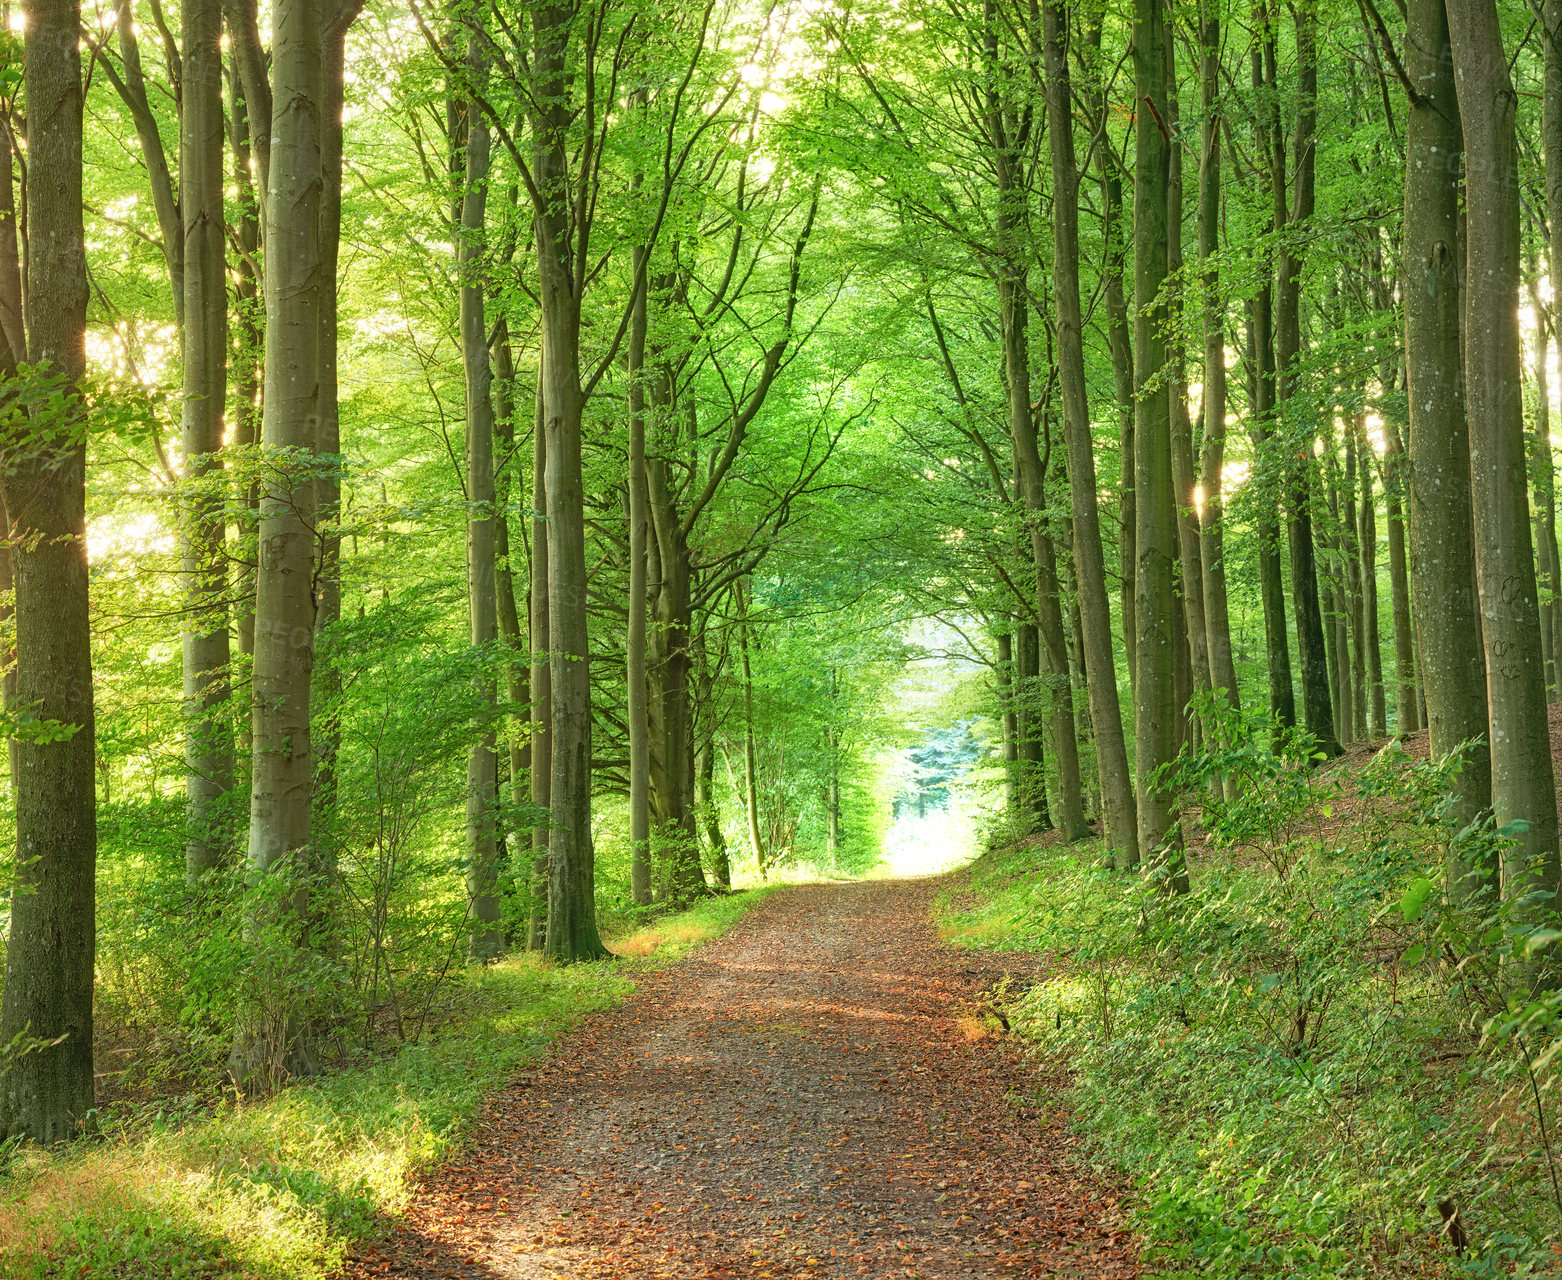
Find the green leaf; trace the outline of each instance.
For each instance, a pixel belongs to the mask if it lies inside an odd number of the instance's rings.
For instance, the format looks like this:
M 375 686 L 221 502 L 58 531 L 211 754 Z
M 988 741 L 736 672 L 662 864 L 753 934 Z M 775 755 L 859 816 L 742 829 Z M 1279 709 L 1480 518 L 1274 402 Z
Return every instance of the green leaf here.
M 1414 922 L 1420 918 L 1427 902 L 1436 887 L 1428 877 L 1420 877 L 1412 882 L 1403 894 L 1401 901 L 1401 909 L 1406 922 Z
M 1401 957 L 1401 963 L 1407 966 L 1414 966 L 1419 964 L 1425 957 L 1428 948 L 1423 944 L 1416 944 L 1405 951 Z
M 1536 928 L 1525 938 L 1524 949 L 1526 955 L 1532 955 L 1548 946 L 1553 942 L 1562 937 L 1562 930 L 1551 928 Z

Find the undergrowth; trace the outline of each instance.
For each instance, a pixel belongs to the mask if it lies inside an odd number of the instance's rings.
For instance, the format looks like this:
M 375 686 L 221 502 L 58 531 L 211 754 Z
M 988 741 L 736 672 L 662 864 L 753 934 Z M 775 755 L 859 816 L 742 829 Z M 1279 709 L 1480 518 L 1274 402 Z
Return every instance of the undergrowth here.
M 1099 842 L 1067 848 L 1018 845 L 989 853 L 944 904 L 944 935 L 960 946 L 1041 951 L 1053 961 L 1048 977 L 1014 999 L 1009 1015 L 1016 1031 L 1069 1068 L 1069 1104 L 1095 1155 L 1132 1179 L 1151 1271 L 1231 1277 L 1527 1276 L 1562 1275 L 1562 1199 L 1557 1182 L 1557 996 L 1531 992 L 1539 951 L 1554 938 L 1508 909 L 1445 897 L 1439 860 L 1447 832 L 1436 799 L 1447 779 L 1391 750 L 1362 772 L 1316 770 L 1304 750 L 1288 758 L 1262 746 L 1245 766 L 1228 758 L 1203 776 L 1243 774 L 1238 805 L 1206 805 L 1213 843 L 1192 860 L 1192 892 L 1174 898 L 1154 878 L 1108 871 Z M 1496 833 L 1467 831 L 1455 837 L 1468 847 L 1499 845 Z
M 441 1033 L 360 1068 L 339 1071 L 258 1102 L 227 1103 L 216 1110 L 164 1099 L 107 1116 L 102 1137 L 53 1151 L 25 1148 L 14 1151 L 0 1183 L 0 1273 L 15 1280 L 209 1280 L 314 1280 L 338 1269 L 354 1241 L 377 1234 L 407 1203 L 411 1178 L 454 1151 L 484 1099 L 588 1012 L 613 1006 L 631 991 L 639 964 L 667 962 L 724 931 L 766 894 L 762 891 L 713 899 L 614 945 L 626 955 L 652 957 L 554 968 L 527 954 L 468 972 L 460 980 L 454 1017 Z

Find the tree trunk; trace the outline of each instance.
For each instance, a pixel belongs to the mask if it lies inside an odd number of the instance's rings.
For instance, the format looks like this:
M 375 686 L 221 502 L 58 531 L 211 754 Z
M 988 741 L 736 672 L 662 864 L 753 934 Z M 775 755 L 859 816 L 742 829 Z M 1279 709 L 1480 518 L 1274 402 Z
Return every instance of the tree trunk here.
M 1370 445 L 1365 435 L 1363 414 L 1357 421 L 1358 444 L 1361 460 L 1360 474 L 1362 487 L 1359 520 L 1364 625 L 1369 701 L 1369 732 L 1377 738 L 1387 734 L 1385 686 L 1383 681 L 1377 572 L 1377 521 Z
M 257 465 L 249 453 L 259 441 L 263 368 L 263 305 L 260 275 L 260 212 L 251 171 L 250 119 L 246 100 L 237 73 L 232 73 L 228 108 L 232 141 L 233 182 L 237 193 L 238 220 L 229 233 L 237 248 L 234 264 L 234 317 L 237 322 L 237 338 L 230 360 L 235 369 L 233 381 L 234 402 L 231 441 L 243 454 L 243 487 L 241 524 L 237 534 L 235 551 L 237 584 L 234 593 L 235 628 L 241 654 L 252 656 L 254 651 L 256 550 L 260 492 Z M 247 752 L 250 741 L 247 727 L 240 735 L 240 747 Z
M 459 283 L 459 326 L 463 361 L 465 398 L 466 556 L 470 644 L 478 655 L 475 695 L 477 737 L 468 750 L 466 797 L 468 960 L 481 962 L 499 955 L 504 947 L 498 879 L 498 763 L 496 729 L 497 683 L 490 666 L 498 637 L 496 580 L 494 438 L 492 376 L 483 277 L 485 266 L 486 199 L 491 159 L 491 138 L 483 112 L 474 104 L 468 108 L 461 224 L 457 246 L 457 272 Z M 482 36 L 474 34 L 469 55 L 474 81 L 481 84 Z
M 43 719 L 75 730 L 60 741 L 19 741 L 16 805 L 17 858 L 0 1025 L 0 1043 L 31 1036 L 50 1043 L 15 1058 L 0 1077 L 0 1133 L 51 1144 L 74 1136 L 94 1105 L 93 1004 L 96 835 L 95 750 L 85 517 L 86 430 L 70 401 L 59 395 L 9 444 L 4 488 L 13 534 L 18 701 Z M 79 45 L 80 11 L 74 0 L 41 0 L 28 6 L 23 52 L 27 102 L 28 361 L 69 386 L 84 375 L 87 286 L 82 210 L 82 93 Z
M 1124 283 L 1126 248 L 1121 230 L 1122 180 L 1116 159 L 1107 146 L 1096 146 L 1094 150 L 1102 197 L 1102 236 L 1105 248 L 1102 272 L 1102 293 L 1107 315 L 1107 330 L 1119 424 L 1120 463 L 1118 512 L 1119 532 L 1120 611 L 1126 664 L 1132 687 L 1137 678 L 1134 602 L 1135 546 L 1134 445 L 1135 393 L 1132 346 Z M 1099 65 L 1101 46 L 1101 24 L 1092 20 L 1086 28 L 1086 39 Z M 1093 114 L 1104 120 L 1108 109 L 1105 91 L 1098 82 L 1092 89 Z
M 192 879 L 227 862 L 234 842 L 230 801 L 234 772 L 230 695 L 230 669 L 222 450 L 226 402 L 227 312 L 225 220 L 223 211 L 224 155 L 220 0 L 185 0 L 182 17 L 183 63 L 180 162 L 180 211 L 183 222 L 183 289 L 181 445 L 189 494 L 181 540 L 186 609 L 182 651 L 188 820 L 186 867 Z
M 1562 0 L 1542 0 L 1543 94 L 1541 136 L 1545 178 L 1545 205 L 1548 225 L 1553 229 L 1549 241 L 1549 275 L 1552 282 L 1562 282 L 1562 235 L 1556 234 L 1562 220 Z M 1549 425 L 1541 441 L 1540 473 L 1543 486 L 1540 496 L 1543 536 L 1553 570 L 1553 591 L 1562 591 L 1562 558 L 1558 548 L 1553 451 Z M 1557 668 L 1555 683 L 1557 696 L 1562 699 L 1562 600 L 1554 599 L 1551 611 L 1552 646 Z M 1559 305 L 1555 283 L 1548 327 L 1562 349 L 1562 336 L 1558 329 Z
M 1137 681 L 1135 685 L 1136 756 L 1139 847 L 1142 859 L 1168 868 L 1170 889 L 1186 891 L 1187 882 L 1177 821 L 1175 788 L 1155 779 L 1158 770 L 1176 755 L 1178 729 L 1174 685 L 1176 610 L 1172 573 L 1178 552 L 1171 455 L 1169 394 L 1163 380 L 1167 310 L 1162 291 L 1167 265 L 1167 207 L 1170 140 L 1165 125 L 1168 84 L 1165 13 L 1161 0 L 1135 0 L 1132 45 L 1136 102 L 1145 108 L 1135 112 L 1134 264 L 1136 410 L 1134 452 L 1137 557 L 1135 587 Z
M 1053 826 L 1046 789 L 1041 679 L 1041 645 L 1037 627 L 1031 623 L 1020 623 L 1017 630 L 1016 677 L 1018 777 L 1021 811 L 1025 821 L 1038 831 L 1050 830 Z
M 1180 599 L 1189 663 L 1189 689 L 1178 705 L 1178 715 L 1192 736 L 1194 750 L 1198 750 L 1200 725 L 1185 711 L 1193 697 L 1212 688 L 1209 659 L 1196 490 L 1198 482 L 1189 406 L 1182 318 L 1184 288 L 1182 235 L 1183 193 L 1181 146 L 1168 147 L 1167 270 L 1174 283 L 1171 309 L 1171 327 L 1167 335 L 1170 382 L 1168 388 L 1171 431 L 1171 458 L 1179 565 L 1176 587 Z M 1173 37 L 1169 28 L 1166 39 L 1168 78 L 1167 124 L 1174 137 L 1180 134 Z
M 1358 465 L 1357 440 L 1364 437 L 1364 431 L 1358 419 L 1351 419 L 1347 426 L 1346 454 L 1347 459 L 1345 492 L 1343 496 L 1340 528 L 1344 552 L 1344 572 L 1346 583 L 1351 646 L 1352 730 L 1353 740 L 1359 741 L 1368 738 L 1367 643 L 1361 555 L 1355 516 L 1358 473 L 1365 476 L 1367 468 L 1363 459 Z
M 568 183 L 570 110 L 568 47 L 575 16 L 572 8 L 554 4 L 534 12 L 533 76 L 536 92 L 534 179 L 541 199 L 534 219 L 544 356 L 542 375 L 546 445 L 549 636 L 552 726 L 550 864 L 546 953 L 558 962 L 597 958 L 606 954 L 596 927 L 591 813 L 591 704 L 581 431 L 584 399 L 580 376 L 581 279 L 576 277 L 572 243 L 584 229 L 571 227 L 569 203 L 558 195 Z
M 1016 693 L 1016 672 L 1012 632 L 1004 631 L 996 636 L 999 702 L 1003 749 L 1005 812 L 1011 820 L 1018 818 L 1020 811 L 1019 750 L 1019 717 Z
M 1557 817 L 1528 506 L 1523 432 L 1521 342 L 1518 321 L 1520 253 L 1515 93 L 1509 77 L 1495 0 L 1468 0 L 1447 11 L 1458 101 L 1467 151 L 1483 161 L 1467 168 L 1467 280 L 1464 301 L 1465 360 L 1477 574 L 1488 685 L 1487 729 L 1490 746 L 1492 803 L 1499 829 L 1520 821 L 1528 825 L 1502 853 L 1502 895 L 1513 901 L 1535 888 L 1555 893 L 1558 878 Z
M 495 469 L 495 576 L 499 636 L 508 655 L 506 697 L 512 708 L 508 737 L 509 792 L 512 806 L 519 811 L 529 803 L 532 768 L 529 662 L 516 593 L 509 518 L 518 461 L 515 438 L 515 370 L 507 323 L 500 318 L 491 347 L 495 411 L 494 431 L 503 466 Z M 502 851 L 509 882 L 525 882 L 523 844 L 529 847 L 531 835 L 506 826 Z M 525 707 L 524 720 L 516 713 Z
M 1200 466 L 1202 508 L 1199 514 L 1200 553 L 1211 685 L 1221 690 L 1233 710 L 1241 708 L 1232 648 L 1224 558 L 1223 477 L 1227 406 L 1226 356 L 1223 301 L 1220 294 L 1216 257 L 1219 247 L 1221 199 L 1220 105 L 1220 17 L 1211 0 L 1205 0 L 1200 26 L 1202 138 L 1198 201 L 1199 258 L 1204 294 L 1204 344 L 1202 404 L 1203 438 Z
M 1277 263 L 1277 293 L 1275 345 L 1279 409 L 1282 420 L 1300 418 L 1306 411 L 1292 406 L 1301 396 L 1301 289 L 1302 255 L 1297 236 L 1304 234 L 1313 214 L 1317 103 L 1316 12 L 1309 0 L 1295 11 L 1299 102 L 1293 142 L 1294 207 L 1287 207 L 1285 158 L 1276 129 L 1272 170 L 1275 224 L 1283 233 Z M 1292 458 L 1286 468 L 1291 576 L 1303 696 L 1303 722 L 1323 753 L 1336 756 L 1340 750 L 1329 695 L 1329 668 L 1317 573 L 1312 510 L 1313 470 L 1310 433 L 1306 434 L 1302 455 Z
M 549 644 L 549 581 L 547 460 L 542 391 L 539 379 L 533 437 L 531 558 L 529 578 L 529 610 L 530 688 L 532 707 L 530 800 L 538 811 L 548 811 L 551 798 L 552 696 Z M 545 821 L 532 829 L 531 906 L 528 924 L 528 950 L 542 950 L 546 934 L 546 903 L 549 868 L 549 828 Z M 546 351 L 539 354 L 539 376 L 546 361 Z
M 739 652 L 743 685 L 745 795 L 749 834 L 761 880 L 767 879 L 768 871 L 765 847 L 762 838 L 759 811 L 757 771 L 757 752 L 752 673 L 750 659 L 746 594 L 739 583 L 737 590 Z
M 260 511 L 252 717 L 253 733 L 249 860 L 253 877 L 278 874 L 297 880 L 298 887 L 284 899 L 301 933 L 307 924 L 313 785 L 311 698 L 315 625 L 314 550 L 317 498 L 312 462 L 318 446 L 321 372 L 321 290 L 325 279 L 320 240 L 320 213 L 323 178 L 323 22 L 318 0 L 280 0 L 273 12 L 274 117 L 271 123 L 271 179 L 267 196 L 265 273 L 266 339 L 263 441 L 266 451 L 286 451 L 293 464 L 267 470 Z M 293 1010 L 247 1013 L 229 1064 L 235 1079 L 273 1088 L 288 1077 L 315 1072 L 305 1025 Z
M 643 906 L 651 904 L 650 821 L 651 746 L 647 704 L 647 567 L 649 528 L 645 443 L 646 394 L 644 382 L 648 308 L 645 288 L 641 289 L 633 307 L 628 353 L 629 440 L 628 444 L 629 538 L 628 613 L 626 643 L 626 709 L 628 725 L 631 862 L 631 892 L 634 903 Z M 646 249 L 636 249 L 638 275 L 645 271 Z
M 1532 522 L 1537 551 L 1541 632 L 1546 681 L 1554 702 L 1562 688 L 1558 674 L 1558 653 L 1555 643 L 1555 624 L 1558 566 L 1555 526 L 1554 472 L 1550 441 L 1550 391 L 1547 364 L 1549 352 L 1549 326 L 1538 293 L 1538 271 L 1531 262 L 1529 284 L 1532 306 L 1537 318 L 1534 368 L 1536 387 L 1533 431 L 1529 440 L 1529 463 L 1534 489 L 1534 517 Z
M 1083 347 L 1083 323 L 1079 288 L 1078 172 L 1072 128 L 1072 98 L 1067 57 L 1068 12 L 1058 0 L 1049 0 L 1044 10 L 1047 105 L 1051 143 L 1054 230 L 1053 285 L 1057 324 L 1057 349 L 1068 460 L 1075 571 L 1082 633 L 1082 652 L 1102 802 L 1103 836 L 1115 862 L 1126 869 L 1138 863 L 1135 804 L 1121 717 L 1102 541 Z
M 1409 104 L 1406 139 L 1405 261 L 1407 276 L 1418 285 L 1406 290 L 1405 309 L 1410 445 L 1410 557 L 1417 635 L 1433 757 L 1441 759 L 1486 733 L 1486 678 L 1477 601 L 1472 518 L 1470 440 L 1462 391 L 1462 302 L 1455 248 L 1459 230 L 1462 143 L 1444 0 L 1410 0 L 1405 64 L 1418 93 Z M 1466 753 L 1454 785 L 1453 829 L 1460 829 L 1487 809 L 1492 798 L 1489 751 L 1479 747 Z M 1450 885 L 1461 892 L 1480 888 L 1485 877 L 1466 866 L 1449 866 Z
M 1412 627 L 1404 501 L 1408 460 L 1397 424 L 1385 419 L 1386 452 L 1382 466 L 1388 533 L 1396 674 L 1396 734 L 1416 733 L 1424 723 L 1420 715 L 1415 663 L 1414 634 Z

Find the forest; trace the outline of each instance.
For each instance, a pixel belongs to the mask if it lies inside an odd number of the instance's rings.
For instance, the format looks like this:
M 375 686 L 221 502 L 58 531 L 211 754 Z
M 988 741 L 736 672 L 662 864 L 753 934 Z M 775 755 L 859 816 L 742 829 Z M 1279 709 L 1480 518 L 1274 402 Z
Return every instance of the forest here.
M 0 1021 L 0 1274 L 23 1276 L 1048 1275 L 1089 1255 L 1088 1275 L 1555 1275 L 1562 1266 L 1562 987 L 1557 755 L 1562 739 L 1562 601 L 1553 414 L 1561 412 L 1562 0 L 4 0 L 0 0 L 0 627 L 4 971 Z M 679 1224 L 665 1241 L 562 1206 L 562 1166 Z M 847 1115 L 881 1135 L 852 1163 L 823 1137 Z M 882 1204 L 861 1188 L 909 1152 L 908 1185 Z M 737 1143 L 792 1153 L 802 1125 L 814 1154 L 744 1165 Z M 707 1102 L 698 1121 L 666 1100 L 669 1072 Z M 532 1174 L 483 1173 L 505 1134 Z M 731 1226 L 710 1227 L 699 1193 L 730 1198 Z M 622 1116 L 650 1097 L 661 1145 Z

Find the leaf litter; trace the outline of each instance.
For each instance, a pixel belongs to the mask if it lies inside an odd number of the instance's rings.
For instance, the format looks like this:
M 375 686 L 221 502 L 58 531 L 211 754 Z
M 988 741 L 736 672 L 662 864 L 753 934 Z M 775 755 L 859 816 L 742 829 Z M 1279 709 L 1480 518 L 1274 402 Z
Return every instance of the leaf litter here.
M 854 1278 L 1137 1277 L 1138 1255 L 1118 1186 L 1084 1164 L 1063 1112 L 1039 1098 L 1036 1064 L 1016 1042 L 984 1029 L 984 994 L 1025 959 L 941 948 L 929 915 L 938 880 L 803 885 L 774 895 L 694 957 L 643 978 L 621 1007 L 586 1020 L 539 1068 L 517 1077 L 485 1107 L 462 1154 L 431 1173 L 387 1239 L 362 1247 L 346 1273 L 350 1280 L 521 1280 Z

